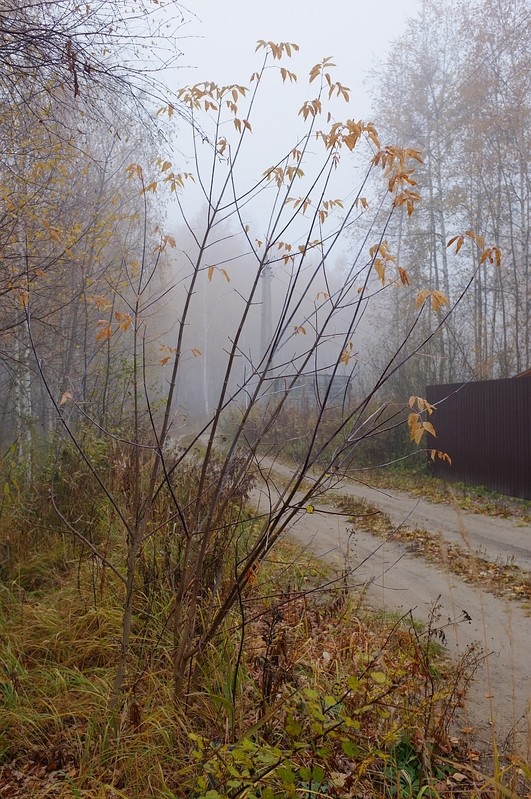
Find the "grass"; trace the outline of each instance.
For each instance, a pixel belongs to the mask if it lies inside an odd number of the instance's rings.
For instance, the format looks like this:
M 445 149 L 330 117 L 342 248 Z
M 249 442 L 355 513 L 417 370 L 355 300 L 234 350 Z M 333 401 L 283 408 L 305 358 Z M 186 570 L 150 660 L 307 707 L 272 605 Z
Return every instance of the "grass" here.
M 512 497 L 494 492 L 482 486 L 473 486 L 458 482 L 450 483 L 442 479 L 431 476 L 424 465 L 407 468 L 385 468 L 363 469 L 361 475 L 364 483 L 372 487 L 404 491 L 431 501 L 450 504 L 456 503 L 461 508 L 470 512 L 505 518 L 514 517 L 524 524 L 531 524 L 531 501 Z
M 134 642 L 126 691 L 117 713 L 108 711 L 119 646 L 123 597 L 118 579 L 60 533 L 26 537 L 20 528 L 15 558 L 5 566 L 0 596 L 0 796 L 63 799 L 274 799 L 278 797 L 401 797 L 517 797 L 525 783 L 524 764 L 512 760 L 489 776 L 474 767 L 476 754 L 467 741 L 456 738 L 449 731 L 476 660 L 471 652 L 458 665 L 447 660 L 437 645 L 436 624 L 421 629 L 407 618 L 399 619 L 363 610 L 361 598 L 347 592 L 343 579 L 288 541 L 282 542 L 260 566 L 249 589 L 190 672 L 184 698 L 177 704 L 172 695 L 173 642 L 170 630 L 171 595 L 159 581 L 164 555 L 151 540 L 146 564 L 150 573 L 140 570 L 133 623 Z M 118 535 L 107 529 L 117 561 L 123 547 Z M 0 534 L 13 540 L 13 527 L 5 514 Z
M 301 785 L 314 796 L 386 796 L 405 795 L 405 783 L 399 778 L 400 794 L 394 793 L 395 776 L 405 771 L 401 759 L 407 741 L 412 753 L 408 766 L 415 786 L 436 786 L 444 770 L 449 785 L 456 770 L 445 761 L 465 755 L 449 738 L 447 728 L 463 675 L 427 645 L 416 628 L 379 615 L 365 617 L 339 581 L 332 590 L 319 591 L 320 583 L 332 579 L 321 565 L 286 542 L 275 551 L 274 559 L 265 563 L 246 602 L 246 636 L 236 691 L 233 682 L 239 621 L 211 648 L 194 691 L 188 697 L 186 711 L 179 712 L 171 700 L 169 652 L 159 651 L 158 668 L 149 667 L 130 694 L 119 718 L 108 717 L 107 703 L 119 626 L 118 607 L 91 607 L 91 593 L 63 578 L 62 584 L 37 596 L 14 597 L 5 587 L 2 593 L 2 690 L 4 706 L 0 733 L 4 749 L 3 776 L 7 785 L 15 770 L 33 797 L 122 797 L 279 796 L 300 795 Z M 482 779 L 476 774 L 467 776 L 467 786 L 459 784 L 461 796 L 471 795 Z

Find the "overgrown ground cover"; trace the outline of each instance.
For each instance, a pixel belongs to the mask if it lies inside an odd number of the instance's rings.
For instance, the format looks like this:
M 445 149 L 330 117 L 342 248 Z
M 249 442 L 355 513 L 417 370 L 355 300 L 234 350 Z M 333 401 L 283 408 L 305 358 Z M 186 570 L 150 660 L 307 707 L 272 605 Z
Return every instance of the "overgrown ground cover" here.
M 489 775 L 480 772 L 480 754 L 452 728 L 478 655 L 472 652 L 458 665 L 445 660 L 439 646 L 443 633 L 435 614 L 429 627 L 421 631 L 409 618 L 393 619 L 369 613 L 346 589 L 346 576 L 334 575 L 288 542 L 281 543 L 253 573 L 245 593 L 199 661 L 190 669 L 186 691 L 176 704 L 172 687 L 172 603 L 164 578 L 165 552 L 147 548 L 139 571 L 133 622 L 135 662 L 129 673 L 124 700 L 116 711 L 108 708 L 117 660 L 122 609 L 118 577 L 53 522 L 44 496 L 33 496 L 31 511 L 7 504 L 2 519 L 3 562 L 0 595 L 0 689 L 2 698 L 0 796 L 105 799 L 257 797 L 485 797 L 525 795 L 525 763 L 499 761 Z M 112 516 L 98 498 L 84 496 L 81 478 L 74 496 L 84 509 L 87 528 L 98 527 L 114 556 L 123 544 L 113 530 Z

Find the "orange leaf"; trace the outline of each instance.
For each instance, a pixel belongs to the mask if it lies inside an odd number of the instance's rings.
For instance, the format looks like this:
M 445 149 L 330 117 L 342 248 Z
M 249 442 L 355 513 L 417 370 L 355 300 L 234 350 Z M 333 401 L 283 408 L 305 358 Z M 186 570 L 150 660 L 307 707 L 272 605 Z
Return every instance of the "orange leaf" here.
M 110 338 L 112 335 L 112 329 L 110 323 L 106 320 L 99 320 L 97 323 L 98 326 L 102 326 L 101 329 L 96 336 L 96 341 L 103 341 Z
M 409 274 L 406 269 L 399 267 L 398 266 L 398 271 L 400 280 L 403 285 L 410 285 L 410 279 Z
M 125 313 L 116 311 L 115 314 L 115 318 L 119 323 L 119 329 L 122 331 L 126 331 L 130 326 L 132 322 L 132 319 L 129 313 Z
M 385 285 L 385 272 L 386 270 L 384 261 L 380 258 L 376 258 L 374 262 L 374 268 L 382 285 Z
M 19 303 L 21 308 L 24 309 L 27 307 L 29 300 L 29 292 L 25 290 L 19 290 Z
M 439 311 L 443 306 L 448 305 L 448 299 L 444 293 L 439 291 L 431 291 L 431 301 L 432 307 L 435 312 Z

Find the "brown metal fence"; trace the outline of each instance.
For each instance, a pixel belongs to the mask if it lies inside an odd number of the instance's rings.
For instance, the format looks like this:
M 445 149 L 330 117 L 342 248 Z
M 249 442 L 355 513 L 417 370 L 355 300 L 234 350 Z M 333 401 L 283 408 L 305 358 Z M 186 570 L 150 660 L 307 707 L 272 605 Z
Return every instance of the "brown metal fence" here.
M 429 446 L 447 453 L 452 458 L 452 465 L 437 459 L 432 465 L 434 474 L 447 479 L 486 487 L 512 496 L 531 499 L 531 376 L 517 378 L 492 380 L 458 384 L 427 386 L 426 399 L 438 408 L 431 419 L 437 432 L 437 439 L 430 437 Z

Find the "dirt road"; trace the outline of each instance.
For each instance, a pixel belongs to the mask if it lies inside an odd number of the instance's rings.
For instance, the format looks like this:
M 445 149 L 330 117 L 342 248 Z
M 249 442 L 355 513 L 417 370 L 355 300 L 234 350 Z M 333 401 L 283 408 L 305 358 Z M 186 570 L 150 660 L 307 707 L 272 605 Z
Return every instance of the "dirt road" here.
M 411 529 L 418 527 L 435 534 L 440 533 L 447 541 L 456 543 L 463 547 L 468 545 L 480 555 L 491 561 L 512 562 L 531 573 L 531 526 L 521 524 L 518 519 L 496 518 L 467 512 L 456 508 L 449 504 L 434 503 L 420 499 L 403 492 L 376 489 L 344 482 L 337 487 L 336 492 L 364 499 L 377 506 L 388 515 L 395 526 L 404 525 Z
M 330 505 L 320 508 L 317 504 L 313 515 L 302 512 L 290 529 L 290 535 L 304 547 L 337 566 L 342 567 L 346 564 L 353 569 L 353 583 L 360 587 L 365 586 L 370 604 L 390 610 L 412 611 L 414 617 L 427 621 L 434 605 L 438 604 L 442 624 L 448 622 L 446 631 L 447 646 L 452 655 L 459 656 L 472 644 L 479 644 L 485 654 L 470 691 L 462 719 L 463 727 L 474 727 L 473 739 L 482 740 L 489 749 L 494 735 L 501 745 L 507 740 L 529 759 L 531 754 L 531 618 L 518 603 L 504 600 L 487 593 L 445 570 L 409 553 L 406 546 L 396 541 L 382 541 L 369 533 L 352 530 L 352 525 L 343 517 L 330 514 Z M 399 492 L 385 492 L 343 482 L 331 490 L 339 495 L 348 494 L 368 500 L 389 515 L 396 526 L 419 527 L 465 546 L 465 540 L 470 542 L 471 558 L 475 549 L 490 560 L 513 560 L 524 569 L 531 570 L 531 526 L 518 526 L 512 521 L 460 512 L 449 505 L 429 503 Z M 273 479 L 267 488 L 258 490 L 261 511 L 270 500 Z M 289 475 L 288 467 L 275 465 L 275 471 Z

